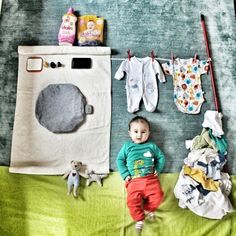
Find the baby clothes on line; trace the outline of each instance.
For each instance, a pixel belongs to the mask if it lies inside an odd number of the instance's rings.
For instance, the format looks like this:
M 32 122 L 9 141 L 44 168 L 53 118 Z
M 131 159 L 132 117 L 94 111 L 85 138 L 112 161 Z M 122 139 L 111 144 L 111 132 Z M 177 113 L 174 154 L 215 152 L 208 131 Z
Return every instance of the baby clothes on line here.
M 138 58 L 134 56 L 129 59 L 127 59 L 122 62 L 115 75 L 115 79 L 121 80 L 124 76 L 125 71 L 127 75 L 126 84 L 127 106 L 128 112 L 133 113 L 139 110 L 140 101 L 143 99 L 144 105 L 146 110 L 153 113 L 156 108 L 158 99 L 158 88 L 157 84 L 156 75 L 158 75 L 159 82 L 166 82 L 164 74 L 160 65 L 156 60 L 152 61 L 152 57 Z
M 204 101 L 203 93 L 201 86 L 201 80 L 200 76 L 208 71 L 208 62 L 205 60 L 198 60 L 193 58 L 187 59 L 182 59 L 176 58 L 173 63 L 172 60 L 162 64 L 165 74 L 173 76 L 174 94 L 174 101 L 177 107 L 181 112 L 191 114 L 198 114 Z

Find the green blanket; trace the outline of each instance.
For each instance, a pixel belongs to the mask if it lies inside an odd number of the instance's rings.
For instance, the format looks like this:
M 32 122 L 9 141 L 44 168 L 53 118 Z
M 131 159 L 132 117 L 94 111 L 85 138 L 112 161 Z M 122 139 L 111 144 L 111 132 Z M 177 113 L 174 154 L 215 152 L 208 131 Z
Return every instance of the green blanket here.
M 126 195 L 123 182 L 117 172 L 111 173 L 103 182 L 103 187 L 99 187 L 96 183 L 92 183 L 90 187 L 85 187 L 85 181 L 83 178 L 79 191 L 79 196 L 76 200 L 72 195 L 68 196 L 66 194 L 67 189 L 66 185 L 66 181 L 59 176 L 44 176 L 32 175 L 10 174 L 7 167 L 0 167 L 0 235 L 18 236 L 108 236 L 130 236 L 135 235 L 134 224 L 127 209 L 125 199 Z M 145 226 L 143 231 L 142 236 L 212 236 L 225 236 L 236 235 L 236 212 L 227 215 L 221 220 L 211 220 L 200 217 L 196 215 L 187 209 L 182 209 L 178 207 L 178 203 L 173 194 L 173 190 L 179 174 L 175 174 L 161 174 L 160 179 L 165 195 L 165 199 L 156 213 L 157 217 L 156 222 L 145 222 Z M 236 208 L 236 176 L 231 176 L 233 187 L 230 197 L 232 203 Z

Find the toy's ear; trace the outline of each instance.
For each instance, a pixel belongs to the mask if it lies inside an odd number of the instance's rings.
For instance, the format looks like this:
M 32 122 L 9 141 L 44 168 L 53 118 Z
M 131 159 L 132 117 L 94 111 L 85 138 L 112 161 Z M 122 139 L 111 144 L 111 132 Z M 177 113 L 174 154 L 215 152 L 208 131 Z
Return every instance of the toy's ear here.
M 82 166 L 82 162 L 78 162 L 78 165 Z
M 71 165 L 74 161 L 73 159 L 71 162 Z

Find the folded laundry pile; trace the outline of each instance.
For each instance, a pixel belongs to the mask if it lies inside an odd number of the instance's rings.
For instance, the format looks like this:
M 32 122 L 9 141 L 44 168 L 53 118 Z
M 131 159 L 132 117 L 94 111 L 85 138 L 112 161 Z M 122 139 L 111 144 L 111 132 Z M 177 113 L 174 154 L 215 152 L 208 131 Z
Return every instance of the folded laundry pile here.
M 216 111 L 206 111 L 204 116 L 203 129 L 200 135 L 196 136 L 193 140 L 186 140 L 186 148 L 191 150 L 187 157 L 184 159 L 184 163 L 174 190 L 174 194 L 179 200 L 179 206 L 182 208 L 188 208 L 196 214 L 211 219 L 220 219 L 228 213 L 234 210 L 228 197 L 231 191 L 232 185 L 229 175 L 222 171 L 224 166 L 227 162 L 226 158 L 227 150 L 227 141 L 224 136 L 221 119 L 222 119 L 222 114 Z

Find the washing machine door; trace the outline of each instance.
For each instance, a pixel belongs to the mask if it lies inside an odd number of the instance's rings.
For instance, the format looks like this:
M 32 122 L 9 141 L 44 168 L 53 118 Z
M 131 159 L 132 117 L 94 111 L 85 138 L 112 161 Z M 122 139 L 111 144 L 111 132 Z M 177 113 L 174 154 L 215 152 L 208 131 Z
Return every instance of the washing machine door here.
M 50 131 L 54 133 L 65 133 L 72 132 L 78 129 L 78 127 L 82 125 L 85 120 L 85 111 L 86 101 L 85 97 L 81 92 L 78 87 L 74 85 L 69 83 L 63 84 L 51 84 L 49 85 L 41 91 L 37 99 L 36 104 L 35 114 L 37 119 L 42 126 L 46 128 Z

